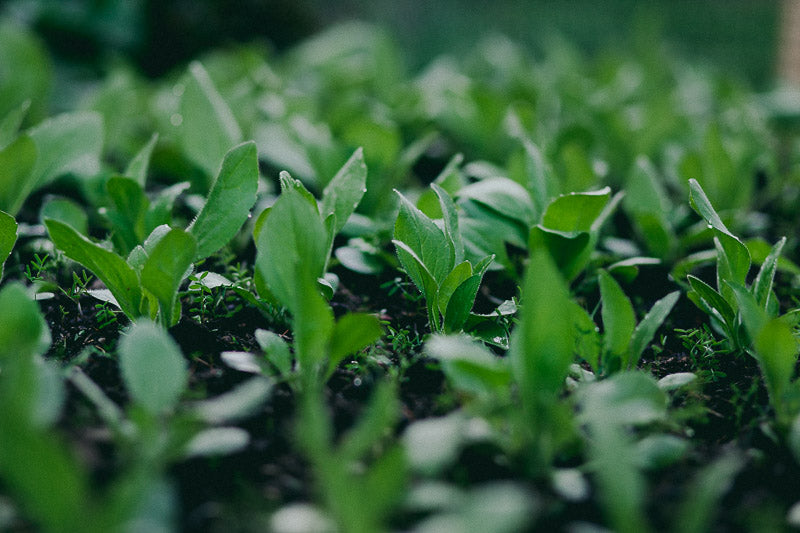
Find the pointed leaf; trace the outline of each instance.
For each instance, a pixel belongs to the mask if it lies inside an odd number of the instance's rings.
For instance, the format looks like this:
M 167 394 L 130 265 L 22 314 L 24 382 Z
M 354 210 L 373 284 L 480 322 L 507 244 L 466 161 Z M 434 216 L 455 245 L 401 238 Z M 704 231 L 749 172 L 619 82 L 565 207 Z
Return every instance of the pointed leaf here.
M 752 292 L 758 303 L 762 308 L 766 310 L 771 292 L 774 278 L 781 252 L 786 242 L 786 237 L 782 237 L 773 247 L 763 263 L 752 286 Z
M 78 233 L 71 227 L 61 222 L 49 219 L 44 222 L 55 246 L 67 256 L 92 271 L 106 286 L 113 294 L 124 313 L 131 318 L 139 317 L 139 309 L 142 296 L 138 275 L 134 269 L 120 256 L 94 243 Z
M 42 187 L 63 173 L 74 171 L 95 174 L 99 169 L 99 158 L 103 147 L 104 129 L 101 115 L 94 112 L 67 113 L 48 119 L 28 131 L 36 145 L 37 157 L 31 180 L 34 188 Z
M 367 168 L 364 161 L 363 148 L 358 148 L 328 184 L 323 191 L 320 209 L 323 218 L 335 213 L 336 221 L 332 234 L 335 235 L 339 233 L 360 202 L 366 191 L 367 173 Z
M 146 184 L 148 171 L 151 157 L 159 137 L 159 133 L 154 133 L 145 145 L 134 157 L 129 163 L 123 175 L 133 179 L 144 189 Z
M 250 210 L 255 203 L 258 183 L 258 171 L 257 150 L 255 144 L 251 141 L 232 148 L 225 156 L 217 177 L 209 193 L 206 203 L 191 224 L 187 230 L 197 239 L 198 246 L 196 260 L 206 258 L 227 244 L 236 234 L 248 218 Z
M 720 317 L 728 327 L 732 327 L 734 323 L 734 311 L 725 299 L 716 291 L 710 286 L 695 276 L 688 275 L 687 278 L 693 291 L 712 309 L 717 311 Z
M 396 191 L 400 199 L 400 208 L 394 230 L 394 239 L 407 245 L 415 254 L 430 273 L 437 284 L 442 282 L 452 269 L 455 263 L 455 252 L 444 233 L 435 223 L 412 204 L 400 193 Z
M 180 316 L 175 310 L 178 289 L 184 276 L 191 265 L 195 256 L 197 245 L 195 239 L 188 233 L 177 228 L 171 230 L 159 240 L 152 250 L 148 252 L 148 257 L 141 270 L 141 280 L 142 286 L 155 296 L 159 305 L 161 323 L 166 326 L 174 325 Z
M 607 353 L 621 358 L 622 367 L 627 368 L 632 362 L 629 355 L 629 348 L 636 325 L 636 320 L 633 308 L 628 298 L 613 277 L 605 271 L 599 271 L 599 283 L 602 302 L 602 316 L 604 331 L 604 348 Z
M 464 260 L 464 248 L 458 222 L 458 215 L 455 204 L 449 194 L 436 183 L 432 183 L 431 187 L 438 199 L 440 208 L 442 212 L 445 231 L 446 235 L 450 241 L 455 253 L 455 262 L 458 263 Z
M 586 231 L 591 231 L 596 220 L 603 212 L 611 197 L 611 189 L 607 187 L 598 191 L 578 193 L 572 193 L 558 197 L 549 204 L 542 218 L 542 226 L 551 229 L 565 232 Z
M 652 339 L 658 329 L 667 317 L 677 301 L 680 295 L 680 291 L 676 291 L 669 294 L 656 302 L 642 320 L 636 327 L 630 342 L 630 348 L 631 356 L 630 365 L 635 367 L 639 360 L 643 352 Z
M 382 329 L 379 321 L 375 316 L 363 313 L 350 313 L 345 315 L 336 322 L 332 332 L 329 357 L 329 372 L 333 370 L 346 356 L 356 353 L 377 341 L 382 336 Z

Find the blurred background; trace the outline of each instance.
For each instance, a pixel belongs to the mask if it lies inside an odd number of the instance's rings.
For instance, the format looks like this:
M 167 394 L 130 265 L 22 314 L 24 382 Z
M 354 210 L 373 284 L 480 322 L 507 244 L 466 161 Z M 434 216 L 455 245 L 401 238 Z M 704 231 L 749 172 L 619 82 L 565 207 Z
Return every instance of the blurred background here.
M 591 54 L 600 50 L 628 47 L 639 41 L 659 40 L 692 60 L 704 60 L 734 74 L 757 90 L 771 87 L 777 61 L 780 4 L 778 0 L 557 0 L 438 0 L 434 1 L 346 0 L 335 2 L 315 0 L 7 0 L 0 2 L 0 11 L 34 29 L 57 59 L 100 72 L 113 59 L 121 57 L 134 64 L 144 73 L 152 78 L 174 70 L 205 50 L 234 42 L 264 41 L 278 51 L 328 26 L 344 20 L 356 19 L 383 24 L 403 47 L 409 67 L 417 68 L 443 52 L 455 53 L 468 49 L 487 33 L 501 33 L 536 50 L 556 38 L 563 38 Z

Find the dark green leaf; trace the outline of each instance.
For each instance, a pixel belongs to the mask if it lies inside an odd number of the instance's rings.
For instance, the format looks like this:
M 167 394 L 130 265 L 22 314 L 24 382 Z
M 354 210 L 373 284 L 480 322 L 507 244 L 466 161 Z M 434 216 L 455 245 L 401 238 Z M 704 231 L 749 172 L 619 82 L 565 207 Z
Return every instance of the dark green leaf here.
M 621 359 L 622 368 L 627 368 L 633 363 L 630 351 L 633 336 L 636 326 L 636 320 L 633 308 L 629 300 L 613 277 L 602 269 L 599 274 L 599 283 L 602 302 L 602 315 L 604 331 L 603 339 L 605 351 L 610 355 Z
M 17 238 L 17 230 L 18 226 L 14 218 L 10 215 L 0 210 L 0 280 L 2 280 L 3 274 L 3 267 L 5 262 L 8 258 L 12 251 Z
M 22 135 L 0 151 L 0 209 L 5 211 L 12 215 L 16 215 L 27 197 L 35 187 L 35 179 L 33 172 L 37 157 L 37 151 L 36 146 L 32 139 L 26 135 Z
M 186 273 L 194 260 L 197 244 L 193 236 L 186 232 L 177 228 L 171 230 L 159 240 L 152 250 L 148 251 L 148 256 L 141 270 L 141 286 L 155 296 L 159 305 L 161 323 L 167 327 L 175 324 L 180 316 L 180 309 L 175 308 L 178 288 Z
M 364 161 L 363 150 L 359 147 L 324 189 L 320 207 L 322 217 L 326 218 L 331 214 L 335 214 L 336 223 L 331 234 L 335 235 L 339 233 L 360 202 L 366 191 L 367 169 Z

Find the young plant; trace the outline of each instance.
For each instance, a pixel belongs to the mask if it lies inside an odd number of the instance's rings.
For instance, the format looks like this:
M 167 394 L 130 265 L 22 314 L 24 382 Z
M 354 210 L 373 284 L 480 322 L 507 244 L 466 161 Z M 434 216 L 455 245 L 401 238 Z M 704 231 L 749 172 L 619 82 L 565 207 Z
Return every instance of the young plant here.
M 461 330 L 468 317 L 484 274 L 495 256 L 487 256 L 475 265 L 464 259 L 464 246 L 459 229 L 459 217 L 452 199 L 441 187 L 431 184 L 438 198 L 443 217 L 442 228 L 413 205 L 399 191 L 400 207 L 394 230 L 394 241 L 398 258 L 405 271 L 425 297 L 429 323 L 433 332 L 452 332 Z
M 720 218 L 698 182 L 692 178 L 689 182 L 690 190 L 690 203 L 693 209 L 706 221 L 713 233 L 716 252 L 716 289 L 693 275 L 687 275 L 690 287 L 687 296 L 701 309 L 708 314 L 714 326 L 723 332 L 733 347 L 737 349 L 745 349 L 749 343 L 743 323 L 743 310 L 740 306 L 742 299 L 741 293 L 746 292 L 771 319 L 778 315 L 778 303 L 772 288 L 780 254 L 786 241 L 785 237 L 781 239 L 773 246 L 752 283 L 747 287 L 747 278 L 751 265 L 751 255 L 746 245 L 737 237 L 730 232 Z
M 318 386 L 319 380 L 327 377 L 344 357 L 357 352 L 375 341 L 382 334 L 378 318 L 371 315 L 356 313 L 346 315 L 335 321 L 330 307 L 323 296 L 322 290 L 329 291 L 330 287 L 321 282 L 330 256 L 333 238 L 355 209 L 362 195 L 366 169 L 359 149 L 326 188 L 320 205 L 301 183 L 285 173 L 281 174 L 282 193 L 270 209 L 259 217 L 254 234 L 257 250 L 256 268 L 261 281 L 258 290 L 262 297 L 269 296 L 288 309 L 291 315 L 294 350 L 302 387 Z M 274 343 L 275 349 L 285 353 L 280 343 Z
M 576 278 L 586 267 L 596 246 L 600 229 L 624 196 L 620 192 L 612 198 L 610 189 L 607 187 L 598 191 L 575 193 L 560 196 L 551 201 L 542 215 L 541 222 L 531 228 L 529 238 L 529 250 L 545 249 L 551 254 L 563 276 L 570 281 Z
M 680 291 L 674 291 L 656 302 L 642 320 L 637 324 L 632 304 L 615 279 L 605 269 L 599 272 L 599 282 L 602 305 L 602 317 L 604 328 L 602 347 L 602 362 L 592 355 L 587 360 L 596 371 L 601 367 L 610 372 L 620 369 L 630 369 L 635 368 L 643 352 L 680 297 Z M 589 335 L 597 333 L 592 330 Z
M 434 335 L 424 348 L 428 355 L 441 361 L 444 372 L 457 389 L 473 398 L 479 412 L 504 412 L 502 425 L 509 431 L 510 447 L 524 454 L 527 468 L 532 475 L 538 476 L 547 472 L 557 451 L 574 434 L 569 411 L 561 398 L 570 367 L 574 360 L 577 332 L 573 319 L 573 305 L 564 279 L 547 253 L 541 250 L 533 252 L 523 283 L 519 322 L 512 332 L 510 349 L 507 357 L 499 358 L 478 343 L 465 337 Z
M 126 259 L 83 236 L 68 224 L 52 219 L 46 219 L 45 225 L 56 247 L 68 257 L 88 268 L 105 284 L 113 301 L 132 321 L 142 317 L 158 318 L 160 323 L 166 327 L 175 324 L 180 317 L 180 306 L 177 301 L 177 291 L 182 281 L 188 274 L 193 263 L 205 258 L 226 244 L 236 233 L 245 221 L 254 202 L 258 178 L 257 151 L 254 143 L 250 142 L 232 148 L 224 159 L 217 178 L 202 209 L 186 230 L 163 225 L 156 227 L 142 244 L 135 247 Z

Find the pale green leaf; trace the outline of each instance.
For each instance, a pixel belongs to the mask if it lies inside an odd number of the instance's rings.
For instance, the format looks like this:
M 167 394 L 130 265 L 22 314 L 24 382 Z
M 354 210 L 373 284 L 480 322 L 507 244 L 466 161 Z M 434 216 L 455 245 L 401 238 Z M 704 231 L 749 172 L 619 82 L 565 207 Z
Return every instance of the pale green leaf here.
M 322 217 L 326 219 L 329 214 L 335 214 L 336 223 L 331 234 L 335 235 L 339 233 L 360 202 L 366 191 L 367 169 L 364 161 L 363 150 L 359 147 L 327 185 L 323 192 L 320 208 Z
M 148 171 L 151 157 L 159 137 L 159 133 L 154 133 L 148 141 L 129 163 L 123 175 L 133 179 L 144 189 L 146 184 Z
M 333 370 L 343 358 L 356 353 L 377 341 L 382 336 L 382 329 L 379 320 L 375 316 L 362 313 L 350 313 L 345 315 L 335 323 L 331 337 L 329 357 L 329 371 Z
M 577 193 L 572 193 L 560 196 L 552 201 L 547 207 L 542 219 L 542 226 L 549 229 L 565 232 L 591 231 L 596 220 L 603 212 L 611 197 L 611 189 L 607 187 L 597 191 Z
M 676 291 L 669 294 L 656 302 L 635 329 L 630 344 L 630 366 L 636 366 L 641 355 L 652 339 L 658 329 L 667 317 L 677 301 L 680 295 L 680 291 Z
M 412 204 L 400 193 L 396 191 L 400 199 L 400 208 L 394 230 L 394 239 L 403 243 L 410 248 L 430 273 L 437 284 L 441 283 L 450 272 L 455 264 L 455 252 L 444 233 L 435 223 Z M 411 278 L 420 287 L 420 279 Z
M 100 171 L 99 160 L 103 146 L 104 134 L 102 118 L 97 112 L 77 112 L 62 114 L 47 120 L 30 129 L 28 133 L 36 145 L 37 157 L 31 180 L 34 189 L 45 185 L 60 175 L 69 172 L 92 175 Z
M 153 415 L 159 415 L 174 409 L 188 382 L 187 365 L 178 346 L 165 330 L 148 321 L 141 321 L 134 324 L 119 342 L 119 363 L 122 377 L 133 402 L 143 407 Z
M 605 352 L 611 356 L 621 358 L 622 368 L 626 368 L 634 361 L 630 360 L 629 350 L 636 325 L 636 320 L 633 308 L 628 298 L 613 277 L 605 271 L 599 271 L 599 283 L 602 302 L 602 316 L 604 331 L 603 339 Z
M 18 225 L 12 216 L 0 210 L 0 280 L 2 280 L 4 263 L 8 258 L 12 251 L 17 238 L 17 233 Z
M 37 151 L 36 146 L 32 139 L 26 135 L 22 135 L 13 142 L 0 150 L 0 209 L 5 211 L 12 215 L 16 215 L 27 197 L 33 190 L 35 186 L 33 171 L 37 157 Z

